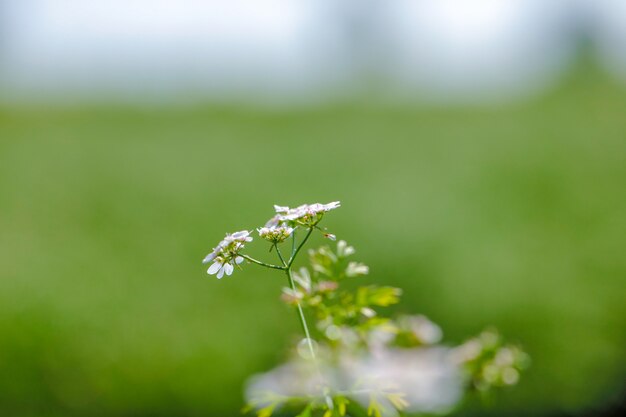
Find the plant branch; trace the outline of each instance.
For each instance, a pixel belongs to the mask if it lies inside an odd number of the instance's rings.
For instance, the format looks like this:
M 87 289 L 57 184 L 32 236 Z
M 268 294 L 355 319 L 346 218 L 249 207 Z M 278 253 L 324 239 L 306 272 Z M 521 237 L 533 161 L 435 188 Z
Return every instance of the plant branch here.
M 268 268 L 282 270 L 286 270 L 286 267 L 282 266 L 279 266 L 262 262 L 255 259 L 247 255 L 241 254 L 239 255 L 243 257 L 243 258 L 251 262 Z
M 294 261 L 297 255 L 308 239 L 312 233 L 313 232 L 313 228 L 309 228 L 307 233 L 303 239 L 293 253 L 289 261 L 285 267 L 290 268 Z
M 274 244 L 274 246 L 276 249 L 276 251 L 280 260 L 284 267 L 288 266 L 287 265 L 277 244 Z
M 312 357 L 315 358 L 314 349 L 311 340 L 310 334 L 304 313 L 301 305 L 298 301 L 297 306 L 298 314 L 300 321 L 302 327 L 308 342 L 308 345 L 311 352 Z M 293 279 L 290 268 L 289 267 L 286 271 L 290 287 L 295 293 L 296 290 L 295 282 Z

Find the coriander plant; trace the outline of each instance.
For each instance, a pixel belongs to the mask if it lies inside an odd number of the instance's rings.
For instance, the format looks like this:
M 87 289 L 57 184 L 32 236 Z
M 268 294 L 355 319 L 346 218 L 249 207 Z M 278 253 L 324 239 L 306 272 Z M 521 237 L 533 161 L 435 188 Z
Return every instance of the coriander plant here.
M 397 416 L 404 413 L 445 413 L 451 411 L 469 392 L 488 393 L 492 388 L 516 385 L 522 370 L 529 364 L 529 358 L 518 346 L 506 344 L 495 330 L 487 330 L 457 347 L 448 347 L 440 344 L 442 333 L 439 327 L 422 315 L 387 317 L 381 314 L 380 309 L 398 303 L 402 292 L 400 288 L 372 285 L 358 286 L 342 284 L 370 273 L 366 264 L 350 260 L 356 250 L 343 240 L 308 251 L 309 266 L 295 269 L 294 264 L 311 235 L 317 231 L 334 242 L 337 238 L 319 226 L 327 213 L 341 206 L 338 201 L 327 204 L 302 205 L 296 208 L 274 206 L 276 214 L 262 227 L 257 229 L 258 235 L 269 244 L 269 251 L 276 255 L 275 263 L 258 260 L 244 253 L 245 246 L 254 239 L 248 230 L 228 234 L 205 258 L 203 263 L 211 263 L 207 272 L 221 279 L 246 262 L 285 274 L 288 285 L 283 290 L 281 300 L 295 308 L 304 336 L 285 363 L 266 373 L 251 378 L 246 389 L 247 405 L 244 412 L 256 412 L 258 417 L 270 417 L 275 413 L 304 417 L 371 416 L 378 417 Z

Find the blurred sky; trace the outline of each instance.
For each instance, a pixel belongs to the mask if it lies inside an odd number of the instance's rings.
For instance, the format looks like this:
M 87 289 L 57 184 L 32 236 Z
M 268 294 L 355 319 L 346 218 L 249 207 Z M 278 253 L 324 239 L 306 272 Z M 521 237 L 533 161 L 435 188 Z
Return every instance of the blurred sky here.
M 232 0 L 227 2 L 208 0 L 20 0 L 3 0 L 1 6 L 0 89 L 5 101 L 48 99 L 56 101 L 76 99 L 99 99 L 133 101 L 214 100 L 295 102 L 343 97 L 373 89 L 385 96 L 434 101 L 472 102 L 515 98 L 541 91 L 558 80 L 573 60 L 582 38 L 590 39 L 599 62 L 612 73 L 626 80 L 626 3 L 619 0 L 365 0 L 334 1 L 328 0 Z

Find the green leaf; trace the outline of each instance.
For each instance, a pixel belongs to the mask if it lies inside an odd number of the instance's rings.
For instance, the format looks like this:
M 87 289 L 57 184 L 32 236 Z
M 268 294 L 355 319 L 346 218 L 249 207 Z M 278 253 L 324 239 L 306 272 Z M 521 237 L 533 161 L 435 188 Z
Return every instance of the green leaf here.
M 356 302 L 360 306 L 366 306 L 371 305 L 384 307 L 398 303 L 403 290 L 398 288 L 385 286 L 386 287 L 370 286 L 366 287 L 361 287 L 358 289 Z
M 257 413 L 257 417 L 271 417 L 276 406 L 276 402 L 258 410 Z
M 339 396 L 334 399 L 334 401 L 337 406 L 337 410 L 340 416 L 342 417 L 346 415 L 346 407 L 349 403 L 350 402 L 347 398 L 340 396 Z
M 297 417 L 311 417 L 311 404 L 310 404 L 306 406 L 301 413 L 296 416 Z
M 381 412 L 379 405 L 376 401 L 372 399 L 370 402 L 367 412 L 368 416 L 381 417 L 382 417 Z

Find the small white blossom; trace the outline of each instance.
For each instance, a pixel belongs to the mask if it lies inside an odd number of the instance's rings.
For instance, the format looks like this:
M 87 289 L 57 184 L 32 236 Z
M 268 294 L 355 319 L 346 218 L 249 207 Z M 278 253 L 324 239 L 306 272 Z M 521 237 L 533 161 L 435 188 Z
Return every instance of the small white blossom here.
M 298 272 L 292 272 L 292 275 L 295 282 L 307 292 L 307 293 L 311 291 L 311 277 L 309 272 L 307 268 L 302 267 Z
M 369 267 L 366 265 L 362 263 L 356 262 L 350 262 L 347 267 L 345 272 L 347 277 L 353 277 L 361 275 L 367 275 L 369 272 Z
M 225 273 L 227 275 L 231 275 L 234 269 L 233 261 L 236 264 L 243 262 L 244 258 L 240 256 L 236 256 L 232 261 L 227 261 L 220 257 L 216 258 L 215 262 L 210 266 L 207 272 L 212 275 L 215 274 L 218 279 L 221 279 Z
M 276 215 L 267 221 L 264 227 L 270 228 L 275 227 L 277 227 L 280 223 L 280 216 L 278 215 Z
M 436 324 L 423 315 L 417 315 L 415 316 L 405 316 L 400 319 L 400 324 L 408 330 L 422 343 L 428 345 L 438 343 L 442 338 L 443 334 L 441 328 Z
M 287 287 L 282 288 L 283 293 L 281 295 L 281 299 L 288 304 L 294 305 L 298 303 L 304 296 L 305 295 L 301 292 Z
M 511 367 L 506 367 L 502 372 L 502 379 L 505 384 L 509 385 L 513 385 L 517 383 L 519 379 L 519 373 L 516 369 Z
M 244 258 L 238 254 L 244 248 L 245 243 L 253 240 L 249 231 L 244 230 L 231 234 L 227 234 L 223 240 L 204 258 L 203 263 L 208 263 L 213 262 L 206 272 L 211 275 L 216 274 L 217 278 L 221 279 L 224 274 L 231 275 L 234 269 L 234 265 L 242 263 Z
M 324 213 L 337 208 L 341 206 L 339 201 L 335 201 L 327 204 L 313 203 L 315 204 L 304 204 L 295 208 L 291 208 L 284 206 L 275 205 L 274 208 L 277 214 L 270 222 L 294 222 L 298 224 L 309 226 L 316 224 Z
M 264 227 L 257 229 L 260 237 L 273 243 L 278 243 L 282 242 L 292 235 L 294 229 L 290 227 L 286 226 L 274 226 L 272 227 Z
M 347 257 L 355 253 L 355 251 L 354 247 L 348 245 L 346 241 L 342 240 L 340 240 L 337 244 L 337 252 L 338 256 L 342 258 Z

